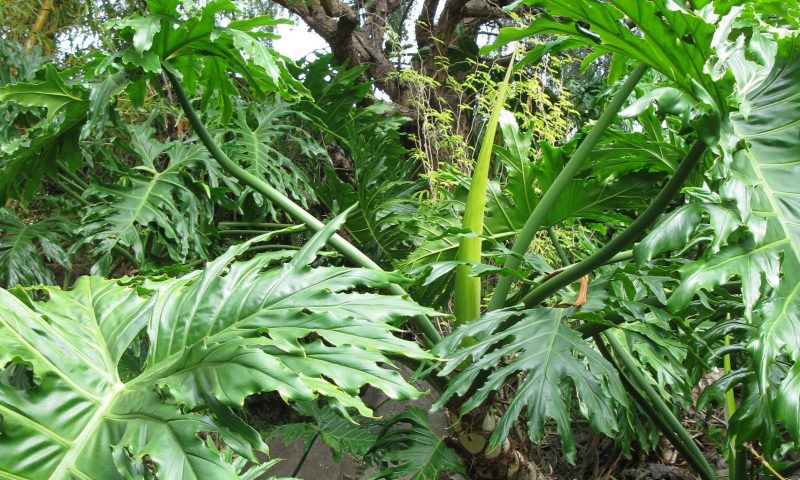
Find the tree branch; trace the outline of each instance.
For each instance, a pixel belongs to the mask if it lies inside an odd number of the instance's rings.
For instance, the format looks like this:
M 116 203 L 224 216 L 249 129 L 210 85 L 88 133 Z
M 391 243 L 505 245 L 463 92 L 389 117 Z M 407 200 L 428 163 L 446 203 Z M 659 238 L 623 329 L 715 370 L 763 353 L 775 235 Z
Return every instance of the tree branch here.
M 415 30 L 418 50 L 421 51 L 425 48 L 431 46 L 433 37 L 434 21 L 434 17 L 439 4 L 439 0 L 424 0 L 420 14 L 417 19 Z
M 488 20 L 508 17 L 508 14 L 497 4 L 484 0 L 468 0 L 462 9 L 461 13 L 464 18 L 476 18 Z

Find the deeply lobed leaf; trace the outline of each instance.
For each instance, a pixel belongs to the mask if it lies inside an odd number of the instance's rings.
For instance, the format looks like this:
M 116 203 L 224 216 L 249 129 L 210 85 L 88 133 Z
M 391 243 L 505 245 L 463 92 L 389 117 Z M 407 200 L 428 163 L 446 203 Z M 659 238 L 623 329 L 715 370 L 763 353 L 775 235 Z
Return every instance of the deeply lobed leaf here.
M 424 314 L 430 311 L 405 299 L 386 297 L 398 310 L 386 311 L 380 296 L 357 293 L 362 288 L 384 288 L 399 277 L 381 271 L 335 267 L 310 267 L 317 250 L 341 223 L 340 219 L 315 238 L 288 263 L 272 268 L 269 254 L 238 262 L 234 260 L 249 248 L 250 241 L 234 247 L 202 270 L 168 281 L 148 281 L 138 287 L 92 277 L 81 277 L 70 291 L 48 286 L 29 292 L 0 290 L 0 363 L 5 369 L 20 364 L 30 369 L 35 380 L 32 386 L 0 381 L 0 415 L 2 422 L 0 473 L 30 478 L 103 478 L 142 477 L 153 469 L 161 479 L 239 478 L 232 466 L 206 446 L 198 433 L 215 432 L 238 453 L 255 461 L 254 450 L 266 450 L 259 436 L 230 411 L 252 393 L 276 391 L 288 401 L 324 397 L 343 412 L 351 406 L 367 416 L 370 412 L 357 396 L 360 388 L 369 383 L 393 398 L 413 398 L 420 394 L 390 367 L 386 354 L 431 358 L 414 343 L 395 338 L 387 323 L 401 320 L 407 314 Z M 141 370 L 121 378 L 121 360 L 145 331 L 148 339 L 147 360 Z M 352 323 L 363 326 L 366 336 L 359 336 Z M 315 340 L 310 328 L 329 343 Z
M 619 410 L 628 408 L 628 400 L 615 369 L 576 332 L 563 323 L 564 309 L 537 308 L 520 312 L 512 309 L 494 311 L 456 330 L 434 349 L 435 354 L 450 358 L 440 375 L 451 373 L 468 361 L 469 365 L 456 373 L 435 406 L 440 407 L 454 395 L 464 395 L 482 371 L 492 371 L 483 385 L 476 385 L 475 394 L 466 400 L 461 409 L 462 415 L 481 405 L 491 393 L 504 387 L 510 379 L 520 377 L 518 388 L 489 440 L 490 450 L 501 445 L 522 412 L 526 411 L 529 436 L 535 443 L 543 439 L 545 422 L 550 418 L 555 419 L 565 455 L 570 461 L 574 461 L 576 451 L 571 429 L 569 399 L 576 395 L 580 411 L 598 431 L 613 436 L 620 432 Z M 507 319 L 515 316 L 521 317 L 514 325 L 502 332 L 497 329 Z M 461 339 L 467 336 L 474 338 L 475 344 L 460 348 Z

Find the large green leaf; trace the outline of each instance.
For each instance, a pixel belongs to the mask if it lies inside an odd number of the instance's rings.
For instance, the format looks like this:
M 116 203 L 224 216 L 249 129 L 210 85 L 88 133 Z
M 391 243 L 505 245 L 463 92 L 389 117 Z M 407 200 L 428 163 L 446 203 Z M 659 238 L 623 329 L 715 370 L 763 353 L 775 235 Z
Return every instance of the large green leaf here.
M 722 188 L 723 197 L 738 208 L 739 214 L 749 231 L 744 239 L 723 248 L 717 253 L 712 250 L 704 258 L 684 266 L 681 284 L 669 299 L 669 306 L 674 309 L 684 307 L 700 289 L 710 290 L 736 277 L 741 279 L 746 314 L 759 328 L 758 335 L 750 347 L 755 357 L 762 401 L 770 402 L 766 393 L 776 381 L 780 383 L 774 413 L 789 429 L 796 439 L 800 438 L 800 424 L 798 418 L 800 403 L 796 394 L 790 393 L 789 385 L 796 381 L 791 374 L 782 379 L 774 376 L 773 366 L 778 358 L 796 365 L 796 353 L 800 348 L 800 245 L 800 184 L 796 180 L 799 171 L 800 129 L 797 113 L 800 106 L 800 42 L 790 38 L 782 42 L 772 71 L 758 88 L 754 88 L 745 97 L 749 106 L 748 116 L 738 112 L 731 117 L 737 136 L 746 142 L 746 147 L 733 153 L 730 166 L 730 176 Z
M 333 165 L 326 167 L 324 198 L 334 211 L 339 211 L 350 205 L 357 204 L 356 211 L 348 218 L 347 229 L 376 259 L 401 257 L 417 244 L 420 235 L 418 231 L 418 200 L 415 195 L 420 191 L 422 185 L 409 174 L 416 169 L 415 160 L 411 159 L 400 143 L 399 126 L 406 120 L 398 115 L 381 115 L 382 108 L 368 108 L 371 112 L 361 112 L 349 121 L 353 122 L 346 132 L 347 137 L 344 143 L 352 167 L 355 183 L 351 183 L 337 175 L 337 167 Z
M 198 83 L 203 85 L 203 102 L 205 107 L 214 99 L 225 122 L 233 115 L 234 98 L 238 95 L 240 83 L 230 73 L 245 80 L 249 89 L 259 98 L 274 92 L 288 99 L 297 99 L 307 93 L 301 83 L 289 73 L 287 66 L 290 61 L 270 48 L 264 38 L 275 38 L 272 34 L 264 33 L 262 27 L 270 27 L 287 21 L 273 19 L 265 16 L 233 21 L 224 27 L 219 22 L 219 12 L 237 13 L 236 6 L 228 0 L 211 0 L 186 18 L 176 2 L 149 2 L 150 16 L 135 15 L 114 25 L 123 38 L 129 39 L 131 46 L 120 53 L 122 63 L 141 69 L 147 74 L 160 72 L 164 61 L 180 77 L 184 79 L 190 94 L 194 94 Z
M 230 125 L 220 131 L 221 135 L 227 135 L 232 137 L 229 141 L 219 142 L 227 155 L 256 177 L 266 180 L 275 188 L 298 203 L 307 208 L 309 200 L 315 201 L 314 192 L 303 169 L 296 161 L 288 156 L 293 154 L 306 161 L 314 161 L 316 157 L 324 157 L 327 153 L 310 135 L 300 128 L 290 123 L 292 116 L 298 120 L 303 120 L 302 115 L 286 104 L 277 100 L 272 104 L 246 107 L 242 105 Z M 230 184 L 242 204 L 251 195 L 259 210 L 266 210 L 274 218 L 279 217 L 273 206 L 263 196 L 249 188 L 242 189 Z
M 51 217 L 35 223 L 24 223 L 12 212 L 4 208 L 0 208 L 0 266 L 0 283 L 7 288 L 19 285 L 27 286 L 39 284 L 52 284 L 55 280 L 54 274 L 44 262 L 48 261 L 69 269 L 69 257 L 59 243 L 71 233 L 72 226 L 68 220 L 60 217 Z
M 438 480 L 445 472 L 458 473 L 466 473 L 461 458 L 445 444 L 443 440 L 434 432 L 430 422 L 428 413 L 418 407 L 409 407 L 405 411 L 386 420 L 372 449 L 376 455 L 382 468 L 380 471 L 370 476 L 370 480 L 385 479 Z
M 735 211 L 717 203 L 693 202 L 676 209 L 663 217 L 644 239 L 635 245 L 634 250 L 637 261 L 642 262 L 649 261 L 665 251 L 674 250 L 681 250 L 689 244 L 691 239 L 703 234 L 710 233 L 713 239 L 709 248 L 712 253 L 719 251 L 720 246 L 725 244 L 728 238 L 739 225 L 739 217 Z M 710 230 L 701 227 L 707 213 Z
M 11 84 L 0 88 L 0 100 L 7 101 L 12 101 L 21 105 L 32 107 L 42 107 L 46 109 L 47 113 L 46 119 L 51 122 L 57 115 L 86 101 L 85 94 L 80 88 L 69 87 L 60 76 L 54 66 L 48 64 L 45 81 L 40 82 Z
M 613 128 L 607 132 L 606 138 L 594 148 L 592 156 L 594 173 L 601 177 L 624 174 L 637 171 L 662 172 L 673 173 L 680 160 L 686 155 L 686 149 L 681 146 L 672 130 L 662 127 L 661 122 L 653 113 L 649 111 L 644 113 L 637 118 L 643 127 L 643 132 L 624 132 Z
M 748 142 L 748 147 L 734 159 L 734 170 L 748 186 L 747 191 L 752 194 L 749 214 L 755 223 L 767 222 L 759 247 L 783 242 L 780 251 L 783 257 L 780 268 L 782 277 L 773 297 L 762 309 L 758 340 L 753 345 L 763 389 L 768 385 L 768 371 L 771 364 L 782 352 L 791 355 L 794 362 L 798 362 L 797 353 L 800 349 L 800 247 L 800 182 L 796 181 L 800 171 L 800 121 L 797 113 L 800 109 L 800 41 L 794 39 L 782 43 L 774 68 L 761 87 L 750 96 L 751 109 L 748 117 L 733 116 L 736 133 Z M 796 439 L 800 440 L 800 397 L 787 386 L 796 382 L 790 374 L 783 382 L 779 395 L 777 417 L 786 423 Z
M 413 343 L 395 338 L 388 323 L 402 320 L 404 313 L 425 314 L 428 310 L 397 297 L 360 297 L 365 289 L 387 287 L 397 276 L 376 270 L 309 266 L 318 250 L 341 223 L 340 218 L 315 237 L 286 264 L 271 267 L 272 255 L 260 255 L 239 263 L 234 260 L 249 248 L 251 241 L 231 248 L 204 270 L 166 281 L 132 281 L 128 285 L 93 277 L 81 277 L 70 291 L 52 287 L 0 292 L 0 363 L 5 369 L 15 365 L 30 369 L 34 385 L 0 381 L 0 476 L 12 478 L 144 478 L 181 479 L 238 478 L 232 466 L 205 444 L 199 432 L 214 432 L 239 454 L 256 462 L 253 450 L 266 450 L 260 436 L 232 413 L 251 393 L 276 391 L 287 400 L 310 400 L 320 395 L 337 408 L 356 407 L 364 416 L 372 413 L 357 397 L 359 389 L 368 383 L 397 399 L 421 395 L 392 368 L 385 354 L 431 358 Z M 121 376 L 121 363 L 140 349 L 146 333 L 146 360 L 140 368 Z M 387 310 L 385 302 L 397 304 L 398 310 Z M 313 331 L 303 327 L 318 322 Z M 358 337 L 357 327 L 367 335 Z
M 28 127 L 24 134 L 0 146 L 0 202 L 10 198 L 30 199 L 38 187 L 43 175 L 55 166 L 55 162 L 59 160 L 65 164 L 74 164 L 76 159 L 80 161 L 77 142 L 80 130 L 80 124 L 85 118 L 89 106 L 88 91 L 80 86 L 68 85 L 52 65 L 47 66 L 44 80 L 12 84 L 0 87 L 0 101 L 5 101 L 28 107 L 38 107 L 46 109 L 46 116 L 37 123 Z
M 93 246 L 92 253 L 100 258 L 99 265 L 107 265 L 111 248 L 117 245 L 131 248 L 136 259 L 141 263 L 145 261 L 144 240 L 148 233 L 153 234 L 160 244 L 166 247 L 173 261 L 183 261 L 191 254 L 200 258 L 207 258 L 206 247 L 208 243 L 201 227 L 209 222 L 212 214 L 206 192 L 193 186 L 199 181 L 192 172 L 197 172 L 209 162 L 206 151 L 198 145 L 178 142 L 162 143 L 153 139 L 154 129 L 145 124 L 128 127 L 131 133 L 131 147 L 144 164 L 133 169 L 121 166 L 116 183 L 108 185 L 94 182 L 85 193 L 86 197 L 97 200 L 86 211 L 79 234 L 83 236 L 82 242 Z M 169 160 L 160 170 L 157 161 L 163 155 Z
M 714 82 L 703 66 L 713 54 L 711 46 L 715 28 L 707 19 L 668 0 L 643 2 L 636 0 L 611 0 L 604 2 L 581 0 L 566 2 L 555 0 L 526 0 L 525 4 L 542 8 L 545 13 L 533 21 L 530 26 L 522 28 L 503 28 L 494 47 L 539 33 L 566 35 L 600 52 L 612 52 L 642 62 L 659 71 L 687 93 L 702 96 L 697 87 L 708 93 L 719 107 L 724 106 L 729 87 Z M 635 30 L 628 26 L 635 25 Z
M 422 188 L 422 183 L 413 179 L 418 164 L 402 144 L 400 129 L 408 120 L 387 104 L 375 103 L 365 108 L 362 104 L 370 93 L 370 84 L 358 80 L 364 73 L 366 66 L 351 68 L 334 65 L 333 55 L 326 55 L 305 66 L 301 74 L 313 98 L 299 103 L 297 108 L 302 110 L 326 136 L 329 143 L 330 163 L 325 163 L 323 175 L 312 182 L 319 199 L 332 211 L 339 212 L 355 204 L 356 208 L 349 216 L 345 227 L 365 252 L 377 261 L 405 256 L 420 241 L 417 194 Z
M 511 379 L 520 377 L 519 384 L 505 412 L 498 422 L 489 442 L 489 450 L 501 445 L 524 410 L 526 411 L 529 435 L 532 442 L 539 442 L 544 437 L 544 426 L 549 418 L 555 419 L 565 455 L 571 462 L 575 460 L 575 446 L 571 428 L 569 402 L 576 395 L 580 413 L 588 418 L 594 429 L 610 436 L 620 433 L 620 409 L 628 409 L 628 399 L 614 368 L 576 332 L 563 322 L 565 309 L 537 308 L 520 312 L 512 309 L 494 311 L 457 329 L 434 349 L 435 354 L 449 359 L 439 375 L 446 375 L 457 371 L 436 405 L 441 406 L 456 394 L 463 396 L 484 370 L 492 372 L 483 385 L 477 385 L 473 396 L 465 399 L 460 412 L 466 413 L 480 406 L 492 393 L 505 387 Z M 510 328 L 500 331 L 499 326 L 513 316 L 522 316 Z M 476 340 L 472 345 L 459 348 L 466 336 Z M 465 364 L 469 365 L 461 371 L 456 370 Z

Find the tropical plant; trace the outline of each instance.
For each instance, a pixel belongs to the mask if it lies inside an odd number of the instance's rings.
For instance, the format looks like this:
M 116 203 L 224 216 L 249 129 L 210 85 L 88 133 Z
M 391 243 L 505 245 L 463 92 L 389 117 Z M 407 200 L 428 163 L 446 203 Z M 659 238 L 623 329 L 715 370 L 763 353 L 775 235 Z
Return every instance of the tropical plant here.
M 311 99 L 299 103 L 298 107 L 311 119 L 327 144 L 330 161 L 314 167 L 310 173 L 315 179 L 312 183 L 320 201 L 333 212 L 339 212 L 352 205 L 357 204 L 345 227 L 366 253 L 377 262 L 384 264 L 404 256 L 423 240 L 416 216 L 418 212 L 416 197 L 423 187 L 422 183 L 413 179 L 416 166 L 401 142 L 400 128 L 408 120 L 381 103 L 356 109 L 359 104 L 369 100 L 370 84 L 356 83 L 364 68 L 346 68 L 334 65 L 332 57 L 327 55 L 305 65 L 303 71 L 304 83 L 311 95 Z
M 217 435 L 240 455 L 255 462 L 254 452 L 267 450 L 259 435 L 239 419 L 231 409 L 241 408 L 244 398 L 256 392 L 275 391 L 287 401 L 310 400 L 319 395 L 344 412 L 353 407 L 366 416 L 371 412 L 355 394 L 367 383 L 394 398 L 412 398 L 420 394 L 395 371 L 382 367 L 387 354 L 422 359 L 430 357 L 413 343 L 393 336 L 391 324 L 405 315 L 425 314 L 430 311 L 401 298 L 354 291 L 358 288 L 381 289 L 400 277 L 374 270 L 310 266 L 319 248 L 343 221 L 340 216 L 280 266 L 269 267 L 287 253 L 257 255 L 248 260 L 235 262 L 251 242 L 237 245 L 199 271 L 172 280 L 129 279 L 125 282 L 81 276 L 70 290 L 48 287 L 2 291 L 2 365 L 23 364 L 33 385 L 7 381 L 0 385 L 0 411 L 3 417 L 3 475 L 33 478 L 119 478 L 154 474 L 161 478 L 236 478 L 236 473 L 197 434 Z M 391 311 L 375 308 L 391 303 Z
M 316 157 L 324 157 L 328 154 L 302 129 L 289 123 L 289 119 L 299 120 L 303 119 L 298 112 L 293 111 L 288 104 L 276 100 L 274 104 L 260 105 L 242 105 L 235 115 L 231 126 L 223 120 L 219 135 L 231 135 L 230 141 L 222 142 L 225 153 L 236 162 L 244 166 L 245 170 L 259 178 L 269 178 L 272 185 L 280 192 L 307 208 L 310 201 L 315 201 L 314 191 L 301 164 L 297 165 L 294 159 L 287 156 L 293 146 L 297 151 L 296 158 L 316 163 Z M 274 219 L 278 219 L 278 214 L 273 205 L 260 194 L 247 187 L 240 189 L 232 182 L 228 182 L 228 186 L 236 195 L 240 204 L 244 204 L 252 197 L 255 212 L 265 211 Z M 250 218 L 259 219 L 264 215 L 250 214 Z
M 341 462 L 345 453 L 357 456 L 364 456 L 373 445 L 377 437 L 376 433 L 368 423 L 370 419 L 360 417 L 356 420 L 344 418 L 341 414 L 330 408 L 321 407 L 314 402 L 298 402 L 293 405 L 295 411 L 308 421 L 288 423 L 269 429 L 266 433 L 267 438 L 281 437 L 284 443 L 288 445 L 300 438 L 304 439 L 304 451 L 308 452 L 318 438 L 331 448 L 335 460 Z M 298 463 L 298 467 L 302 467 L 302 459 Z
M 169 258 L 176 262 L 184 261 L 188 256 L 208 258 L 207 247 L 209 242 L 203 233 L 209 228 L 213 214 L 208 193 L 210 188 L 201 186 L 199 171 L 208 165 L 208 155 L 200 146 L 178 142 L 161 143 L 153 138 L 155 131 L 148 125 L 129 125 L 131 149 L 142 164 L 133 168 L 110 160 L 108 171 L 114 175 L 116 181 L 113 186 L 94 181 L 83 193 L 83 197 L 93 200 L 82 219 L 82 226 L 77 232 L 85 243 L 92 245 L 92 253 L 98 260 L 101 272 L 108 272 L 112 247 L 121 246 L 131 250 L 137 264 L 142 265 L 146 260 L 145 244 L 149 235 L 150 241 L 167 249 Z
M 742 58 L 722 58 L 723 68 L 731 68 L 736 87 L 721 73 L 712 78 L 702 69 L 713 47 L 723 56 L 727 38 L 733 34 L 729 24 L 742 15 L 743 9 L 735 8 L 719 21 L 717 39 L 714 25 L 689 10 L 672 10 L 657 2 L 644 6 L 622 1 L 603 3 L 576 2 L 568 7 L 554 2 L 534 2 L 551 14 L 587 23 L 601 42 L 595 51 L 629 56 L 657 68 L 673 86 L 657 88 L 645 94 L 623 113 L 637 116 L 656 100 L 661 115 L 678 114 L 683 128 L 692 127 L 699 138 L 661 193 L 629 227 L 594 254 L 521 296 L 525 305 L 534 306 L 584 274 L 595 270 L 643 232 L 665 207 L 678 190 L 669 184 L 685 181 L 690 170 L 704 149 L 702 143 L 717 147 L 724 155 L 715 172 L 725 178 L 720 189 L 738 203 L 735 217 L 724 214 L 724 208 L 711 206 L 712 231 L 719 235 L 695 262 L 682 266 L 681 283 L 667 301 L 663 288 L 657 294 L 673 312 L 685 307 L 700 288 L 712 289 L 740 275 L 744 318 L 757 327 L 743 332 L 761 332 L 744 341 L 760 356 L 762 368 L 754 371 L 762 395 L 746 394 L 732 418 L 729 432 L 733 448 L 753 437 L 756 425 L 766 429 L 763 419 L 779 418 L 787 429 L 777 428 L 762 445 L 771 458 L 779 460 L 778 448 L 798 441 L 793 400 L 782 397 L 793 390 L 791 368 L 796 360 L 785 356 L 793 348 L 778 337 L 766 338 L 762 325 L 770 332 L 797 323 L 788 314 L 797 283 L 789 273 L 780 274 L 795 255 L 791 252 L 770 256 L 770 248 L 785 248 L 791 245 L 787 231 L 795 221 L 779 210 L 791 197 L 778 198 L 786 185 L 763 175 L 762 161 L 752 154 L 763 144 L 771 153 L 769 172 L 792 164 L 787 142 L 779 140 L 794 121 L 789 114 L 759 117 L 759 96 L 771 99 L 763 104 L 785 109 L 793 100 L 789 89 L 795 66 L 793 37 L 773 41 L 778 53 L 776 61 L 761 57 L 765 64 Z M 635 397 L 651 403 L 650 412 L 667 420 L 661 427 L 671 438 L 705 479 L 715 476 L 647 380 L 642 368 L 610 333 L 606 338 Z M 640 261 L 650 259 L 662 251 L 684 246 L 703 217 L 702 209 L 689 216 L 687 208 L 678 209 L 670 222 L 672 229 L 662 224 L 637 250 Z M 526 29 L 508 30 L 500 34 L 503 42 L 540 32 L 568 34 L 578 41 L 589 42 L 592 34 L 551 17 L 541 17 Z M 488 309 L 503 307 L 511 278 L 507 272 L 497 285 Z M 486 391 L 502 370 L 487 378 L 467 371 L 464 379 L 481 393 Z M 724 391 L 748 376 L 738 369 L 721 380 Z M 533 233 L 522 231 L 513 250 L 518 254 L 527 249 Z M 623 18 L 639 27 L 645 38 L 637 36 L 616 20 Z M 713 361 L 735 351 L 728 345 L 711 357 L 705 368 L 713 367 Z M 559 201 L 565 200 L 556 180 L 544 194 L 542 204 L 554 190 Z M 673 38 L 693 40 L 677 46 L 687 52 L 676 57 L 676 46 L 665 46 Z M 536 209 L 527 222 L 534 233 L 541 224 Z M 570 164 L 581 154 L 577 152 L 559 175 L 559 180 L 571 177 Z M 697 320 L 689 327 L 698 333 L 714 325 Z M 767 314 L 760 318 L 750 315 L 760 299 Z M 505 333 L 514 328 L 514 321 L 496 326 L 487 320 L 487 324 Z M 746 106 L 746 110 L 730 116 L 734 129 L 728 128 L 731 105 Z M 504 268 L 509 272 L 519 261 L 519 257 L 509 256 Z M 770 367 L 779 357 L 785 365 L 773 371 Z M 641 351 L 637 355 L 646 363 L 654 359 Z M 696 72 L 691 81 L 677 72 Z M 743 195 L 745 185 L 755 189 L 753 194 Z M 509 338 L 503 345 L 513 345 L 513 338 L 523 339 L 522 335 Z M 755 212 L 766 212 L 773 225 Z M 705 240 L 697 238 L 694 247 L 704 246 Z M 468 399 L 462 411 L 475 407 Z M 475 391 L 462 386 L 460 392 L 469 394 Z M 787 338 L 795 338 L 795 334 L 784 331 Z M 737 148 L 739 138 L 747 147 Z M 653 252 L 654 243 L 664 247 Z M 602 352 L 601 337 L 595 337 Z M 775 302 L 782 307 L 767 307 Z M 686 310 L 677 315 L 686 318 Z M 747 417 L 750 423 L 737 421 Z M 741 234 L 728 237 L 735 230 Z M 769 283 L 761 284 L 764 275 Z
M 64 239 L 72 234 L 69 222 L 65 218 L 51 217 L 32 224 L 24 223 L 12 212 L 3 207 L 0 211 L 0 229 L 3 233 L 0 243 L 0 276 L 3 280 L 3 286 L 9 288 L 17 285 L 30 286 L 39 284 L 46 285 L 55 283 L 55 277 L 52 270 L 47 265 L 47 261 L 69 270 L 70 264 L 68 255 L 61 245 Z
M 378 434 L 378 439 L 371 448 L 372 452 L 379 453 L 380 465 L 384 468 L 370 477 L 376 479 L 410 478 L 418 480 L 427 479 L 438 480 L 442 472 L 465 473 L 463 462 L 455 452 L 447 446 L 433 430 L 426 411 L 412 407 L 386 420 Z
M 372 97 L 367 71 L 396 97 L 406 86 L 402 76 L 378 76 L 379 63 L 349 68 L 328 56 L 296 66 L 268 47 L 278 21 L 268 17 L 241 18 L 231 1 L 189 2 L 149 0 L 147 10 L 110 23 L 111 51 L 98 51 L 67 69 L 52 64 L 4 77 L 0 97 L 5 118 L 0 173 L 0 276 L 10 290 L 0 290 L 0 446 L 0 476 L 21 477 L 253 478 L 266 467 L 245 467 L 266 444 L 240 410 L 253 393 L 273 392 L 296 411 L 287 424 L 270 426 L 265 435 L 305 439 L 303 459 L 319 438 L 337 454 L 362 458 L 378 467 L 375 478 L 440 478 L 448 471 L 480 478 L 530 478 L 539 470 L 533 445 L 555 431 L 566 462 L 575 462 L 581 447 L 573 430 L 584 428 L 608 436 L 624 454 L 648 453 L 664 436 L 702 479 L 718 478 L 707 451 L 725 452 L 732 480 L 791 471 L 800 459 L 800 288 L 800 237 L 796 186 L 800 62 L 796 0 L 779 8 L 775 2 L 575 1 L 528 0 L 508 5 L 525 27 L 501 28 L 495 44 L 484 49 L 506 68 L 477 70 L 488 87 L 465 99 L 437 98 L 438 106 L 456 103 L 485 135 L 461 137 L 464 157 L 435 169 L 402 133 L 406 117 Z M 396 400 L 421 394 L 391 366 L 397 360 L 429 383 L 452 428 L 436 434 L 426 412 L 414 407 L 377 421 L 360 397 L 368 384 Z M 445 37 L 436 63 L 445 69 L 417 79 L 463 85 L 477 47 L 465 32 L 463 46 Z M 572 84 L 555 76 L 572 74 L 591 67 L 593 77 L 575 89 L 581 96 L 604 86 L 582 112 L 565 113 L 553 98 Z M 82 276 L 69 288 L 70 263 L 76 271 L 94 263 L 101 276 Z M 710 427 L 704 410 L 720 405 L 725 419 Z M 547 129 L 547 109 L 555 109 L 556 127 Z M 64 273 L 64 289 L 46 286 Z M 453 326 L 435 310 L 455 312 Z M 66 193 L 70 201 L 54 202 L 52 192 Z M 325 226 L 324 213 L 342 214 Z M 459 18 L 445 6 L 443 18 Z

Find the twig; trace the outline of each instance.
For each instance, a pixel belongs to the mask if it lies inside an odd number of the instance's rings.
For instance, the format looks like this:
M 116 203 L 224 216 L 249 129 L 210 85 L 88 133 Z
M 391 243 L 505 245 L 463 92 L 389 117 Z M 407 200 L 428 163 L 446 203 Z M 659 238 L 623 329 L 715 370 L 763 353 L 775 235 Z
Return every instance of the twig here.
M 760 463 L 771 472 L 774 476 L 780 480 L 788 480 L 775 470 L 771 465 L 762 455 L 757 452 L 750 442 L 745 442 L 743 444 Z

